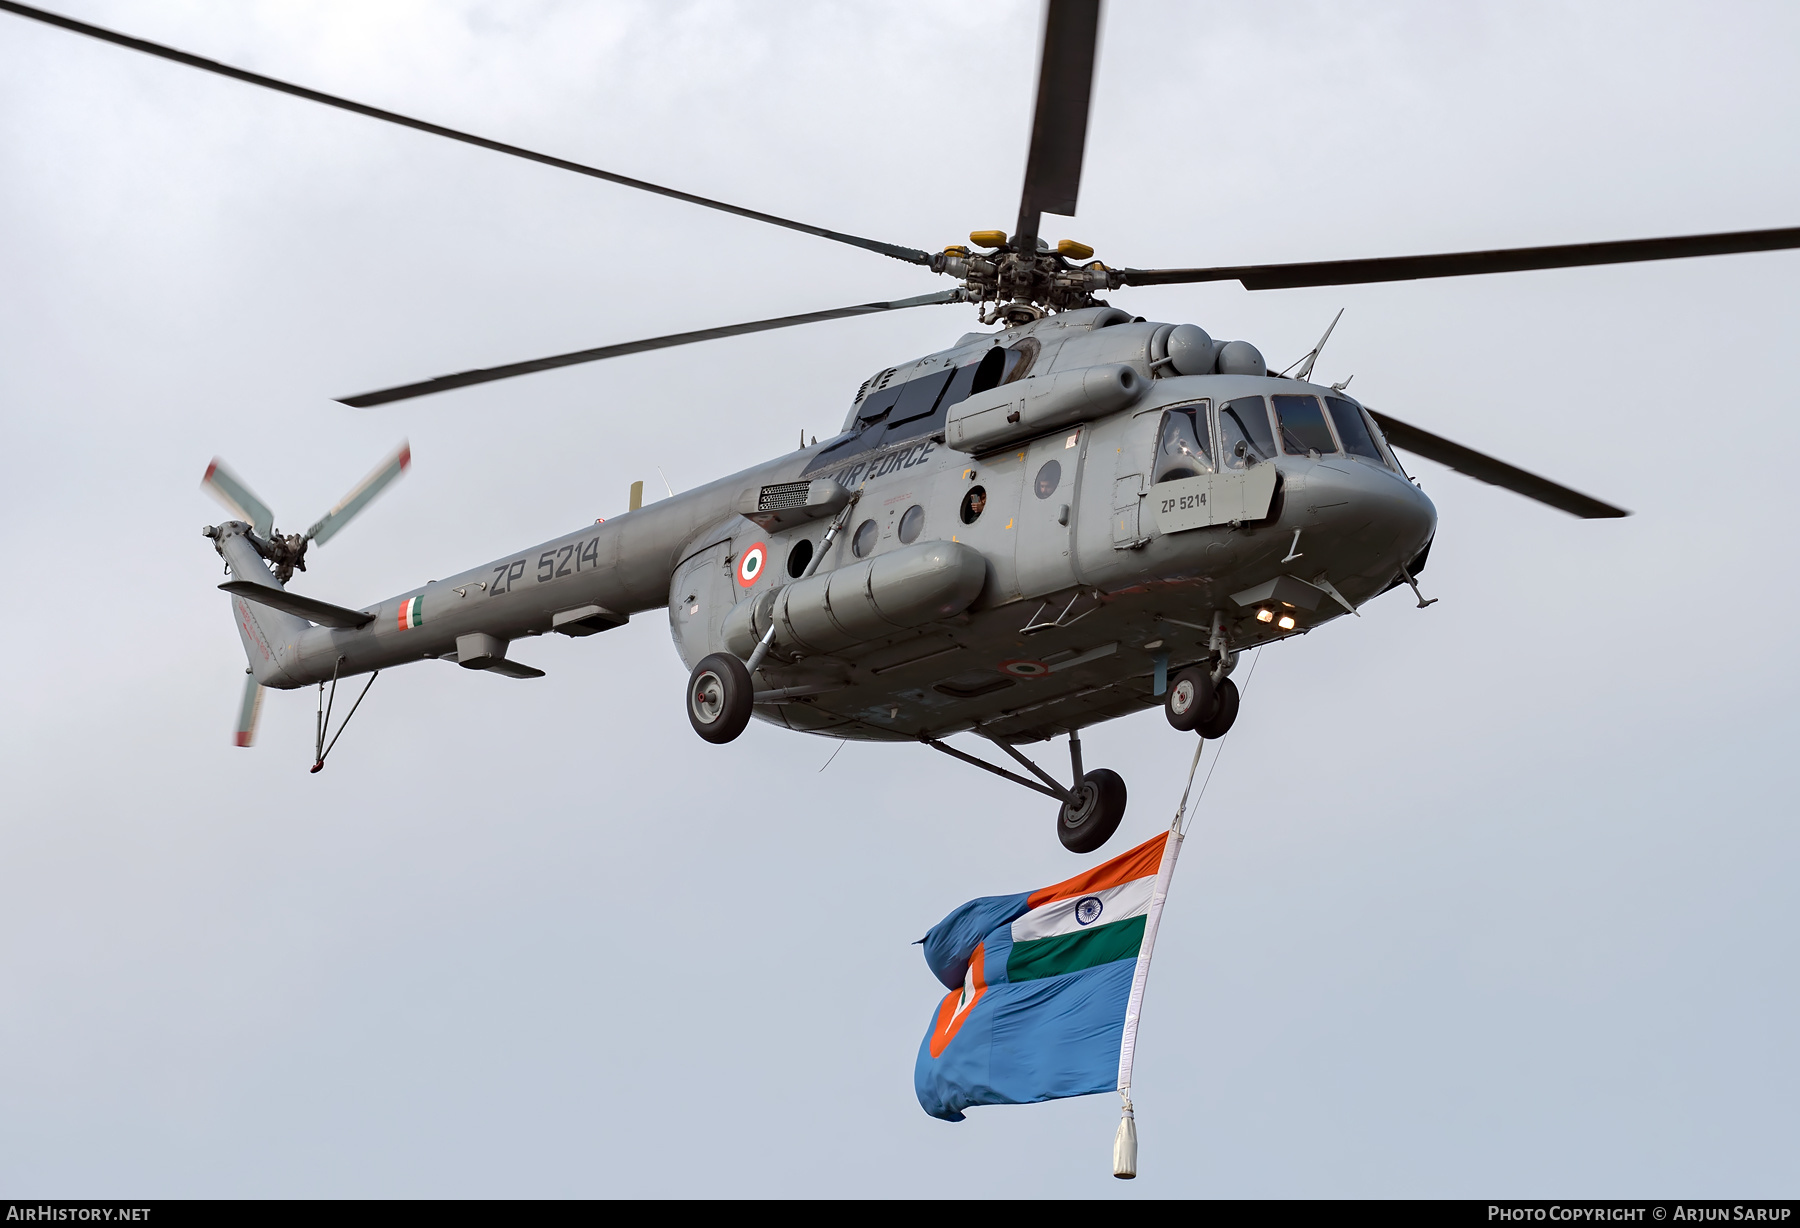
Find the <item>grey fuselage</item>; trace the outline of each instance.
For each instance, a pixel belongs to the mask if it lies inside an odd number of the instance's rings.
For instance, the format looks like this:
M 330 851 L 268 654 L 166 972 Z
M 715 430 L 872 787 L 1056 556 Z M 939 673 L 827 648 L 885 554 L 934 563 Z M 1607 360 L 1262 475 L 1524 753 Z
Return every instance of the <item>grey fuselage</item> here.
M 955 347 L 879 374 L 863 386 L 840 436 L 364 608 L 374 621 L 354 630 L 319 626 L 237 596 L 232 601 L 252 672 L 266 687 L 289 688 L 457 652 L 457 638 L 481 634 L 507 644 L 555 630 L 585 635 L 646 611 L 666 607 L 677 652 L 690 668 L 709 653 L 745 649 L 746 609 L 727 635 L 732 610 L 790 585 L 832 521 L 824 511 L 795 523 L 759 513 L 770 491 L 827 479 L 858 496 L 843 533 L 819 566 L 821 576 L 890 553 L 942 542 L 986 571 L 953 614 L 895 626 L 823 653 L 778 637 L 756 677 L 758 717 L 799 730 L 861 739 L 910 740 L 976 728 L 1013 741 L 1041 739 L 1155 704 L 1159 675 L 1213 657 L 1215 619 L 1230 652 L 1308 630 L 1398 584 L 1434 535 L 1437 514 L 1363 414 L 1374 448 L 1262 446 L 1239 456 L 1219 434 L 1222 407 L 1254 397 L 1342 398 L 1335 390 L 1269 375 L 1177 375 L 1165 353 L 1171 328 L 1103 307 L 1062 313 L 996 333 L 966 334 Z M 1061 373 L 1123 365 L 1148 385 L 1129 406 L 970 453 L 945 443 L 947 402 L 919 410 L 997 349 L 1005 351 L 1003 384 L 1028 389 Z M 1171 459 L 1166 410 L 1198 408 L 1199 432 L 1213 430 L 1182 481 L 1157 482 Z M 217 544 L 238 577 L 275 583 L 241 532 L 224 532 Z M 1246 514 L 1229 512 L 1240 486 L 1261 501 Z M 985 505 L 971 523 L 964 514 L 972 487 L 985 491 Z M 1207 522 L 1206 493 L 1228 509 Z M 1310 437 L 1315 444 L 1348 439 L 1342 431 Z

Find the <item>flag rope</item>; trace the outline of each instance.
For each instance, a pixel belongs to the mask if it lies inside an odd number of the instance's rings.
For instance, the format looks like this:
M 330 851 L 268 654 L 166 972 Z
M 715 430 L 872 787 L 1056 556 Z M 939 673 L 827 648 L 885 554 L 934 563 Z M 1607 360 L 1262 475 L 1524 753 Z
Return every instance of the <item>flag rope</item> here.
M 1178 855 L 1192 818 L 1184 825 L 1191 790 L 1206 743 L 1202 737 L 1197 743 L 1181 798 L 1170 825 L 1146 917 L 1146 924 L 1129 994 L 1121 1044 L 1117 1089 L 1121 1099 L 1121 1118 L 1114 1145 L 1114 1177 L 1135 1179 L 1137 1146 L 1134 1107 L 1130 1095 L 1137 1032 L 1148 972 L 1163 908 Z M 1221 739 L 1195 805 L 1196 813 L 1224 748 Z M 1260 659 L 1260 647 L 1244 682 L 1246 693 Z

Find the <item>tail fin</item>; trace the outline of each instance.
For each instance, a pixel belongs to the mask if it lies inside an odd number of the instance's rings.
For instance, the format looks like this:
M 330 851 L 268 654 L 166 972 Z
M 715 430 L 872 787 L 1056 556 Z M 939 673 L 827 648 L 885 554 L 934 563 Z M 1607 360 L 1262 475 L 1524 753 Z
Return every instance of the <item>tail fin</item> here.
M 233 593 L 233 614 L 251 671 L 256 681 L 267 683 L 280 677 L 280 651 L 294 642 L 310 625 L 306 618 Z M 267 590 L 273 595 L 286 596 L 285 592 L 247 536 L 247 527 L 240 522 L 228 522 L 211 531 L 215 546 L 232 572 L 234 586 Z

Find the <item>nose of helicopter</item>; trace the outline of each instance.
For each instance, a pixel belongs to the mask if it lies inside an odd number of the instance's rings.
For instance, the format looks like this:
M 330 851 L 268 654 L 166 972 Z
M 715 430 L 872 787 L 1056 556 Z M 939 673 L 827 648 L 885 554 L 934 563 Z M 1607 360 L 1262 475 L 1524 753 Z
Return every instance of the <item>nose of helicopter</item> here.
M 1434 504 L 1413 482 L 1386 468 L 1357 458 L 1332 457 L 1289 468 L 1283 465 L 1287 492 L 1281 522 L 1286 527 L 1299 530 L 1348 577 L 1357 574 L 1379 589 L 1394 579 L 1398 568 L 1412 561 L 1436 533 L 1437 517 Z

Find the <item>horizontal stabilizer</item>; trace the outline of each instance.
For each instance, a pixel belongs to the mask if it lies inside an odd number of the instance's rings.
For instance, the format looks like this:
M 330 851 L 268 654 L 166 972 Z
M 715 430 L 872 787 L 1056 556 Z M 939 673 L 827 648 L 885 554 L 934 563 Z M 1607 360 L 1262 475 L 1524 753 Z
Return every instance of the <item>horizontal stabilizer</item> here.
M 492 663 L 476 667 L 488 672 L 519 679 L 539 678 L 545 676 L 545 671 L 516 662 L 497 657 Z
M 245 580 L 234 580 L 218 585 L 220 589 L 254 602 L 327 626 L 349 629 L 363 627 L 374 620 L 375 614 L 349 609 L 267 585 Z

